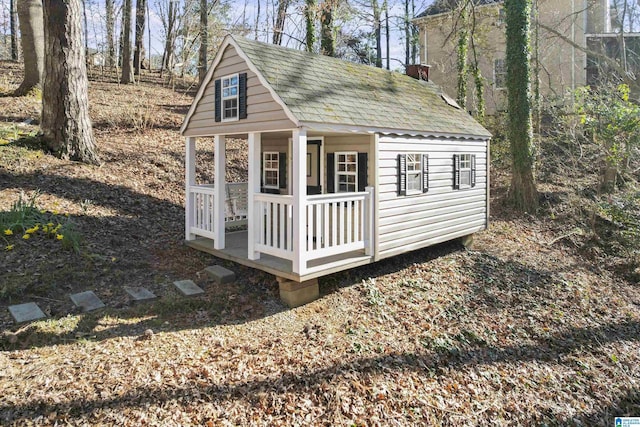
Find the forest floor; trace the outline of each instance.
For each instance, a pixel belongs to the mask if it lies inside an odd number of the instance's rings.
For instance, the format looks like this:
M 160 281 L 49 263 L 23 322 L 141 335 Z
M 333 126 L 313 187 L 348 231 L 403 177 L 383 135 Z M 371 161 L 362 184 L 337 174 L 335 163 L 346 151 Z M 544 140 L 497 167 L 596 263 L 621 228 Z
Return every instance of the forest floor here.
M 277 285 L 272 276 L 222 261 L 183 246 L 184 202 L 184 141 L 178 131 L 194 93 L 186 87 L 168 88 L 155 76 L 146 76 L 140 85 L 123 86 L 97 74 L 90 81 L 91 115 L 102 165 L 97 167 L 56 159 L 26 138 L 17 143 L 11 137 L 36 132 L 40 102 L 37 95 L 21 98 L 0 97 L 0 169 L 0 211 L 9 209 L 23 191 L 28 196 L 38 193 L 36 203 L 47 215 L 72 223 L 81 237 L 79 251 L 67 250 L 57 241 L 36 233 L 29 240 L 3 235 L 0 257 L 0 424 L 15 425 L 381 425 L 612 425 L 616 416 L 640 416 L 640 285 L 578 247 L 563 211 L 574 192 L 558 178 L 539 184 L 547 198 L 546 214 L 513 216 L 504 205 L 506 178 L 497 167 L 493 175 L 491 227 L 477 236 L 473 251 L 451 242 L 320 279 L 321 299 L 292 310 L 279 301 Z M 26 325 L 13 325 L 7 306 L 35 300 L 51 318 Z M 88 314 L 74 311 L 68 294 L 92 289 L 108 307 Z M 233 140 L 229 149 L 229 180 L 244 180 L 246 170 L 245 142 Z M 208 282 L 202 268 L 219 262 L 230 267 L 238 276 L 236 283 L 220 286 Z M 122 287 L 143 285 L 160 297 L 152 303 L 131 306 Z M 190 278 L 207 290 L 203 297 L 178 299 L 171 282 Z M 18 65 L 0 62 L 0 92 L 15 88 L 21 79 Z M 211 180 L 212 143 L 199 143 L 199 179 Z

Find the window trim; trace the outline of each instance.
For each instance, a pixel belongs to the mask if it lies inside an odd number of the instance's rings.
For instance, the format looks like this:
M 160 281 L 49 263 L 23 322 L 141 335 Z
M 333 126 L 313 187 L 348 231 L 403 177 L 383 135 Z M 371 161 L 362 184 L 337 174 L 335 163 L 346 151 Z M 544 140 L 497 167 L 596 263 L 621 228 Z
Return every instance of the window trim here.
M 355 176 L 354 187 L 354 192 L 358 192 L 358 152 L 354 151 L 344 151 L 340 152 L 335 152 L 335 193 L 349 193 L 352 191 L 340 191 L 340 184 L 339 175 Z M 341 155 L 345 156 L 354 155 L 355 159 L 356 170 L 352 172 L 353 171 L 339 171 L 339 167 L 338 167 L 340 163 L 339 159 Z
M 422 194 L 424 189 L 423 186 L 423 177 L 422 179 L 423 171 L 423 162 L 422 157 L 423 153 L 414 152 L 410 153 L 406 153 L 406 170 L 405 174 L 406 178 L 406 195 L 411 195 Z M 414 175 L 418 178 L 420 185 L 420 189 L 410 189 L 409 186 L 410 179 L 410 175 Z M 409 172 L 409 166 L 410 162 L 417 165 L 417 169 Z M 409 161 L 410 154 L 418 157 L 412 162 Z
M 238 121 L 240 118 L 240 76 L 238 72 L 233 74 L 227 75 L 220 78 L 220 100 L 221 122 L 227 122 Z M 224 81 L 227 80 L 232 81 L 230 80 L 235 76 L 237 84 L 233 86 L 237 87 L 236 95 L 230 96 L 224 96 Z M 236 108 L 235 106 L 236 113 L 235 117 L 225 117 L 225 109 L 224 105 L 225 101 L 236 99 Z M 231 87 L 231 82 L 229 82 L 230 86 Z
M 262 153 L 262 177 L 263 187 L 270 189 L 280 189 L 280 153 L 273 151 L 266 151 Z M 276 175 L 276 185 L 267 185 L 266 174 L 267 170 L 271 172 L 275 171 Z M 277 160 L 275 160 L 277 162 L 275 168 L 267 168 L 267 162 L 266 155 L 275 155 Z M 274 160 L 270 159 L 269 161 L 273 162 Z
M 459 187 L 461 189 L 472 188 L 472 161 L 471 157 L 472 157 L 471 153 L 459 153 L 459 163 L 460 161 L 459 174 L 460 178 Z M 468 174 L 469 180 L 468 184 L 462 182 L 462 178 L 463 174 Z M 463 163 L 468 163 L 468 167 L 462 167 Z
M 505 58 L 495 58 L 493 62 L 493 83 L 494 89 L 502 90 L 506 88 L 506 76 L 507 78 L 506 62 Z M 497 65 L 498 61 L 502 61 L 502 65 L 503 69 L 499 74 L 497 71 Z M 498 85 L 497 76 L 501 75 L 502 82 L 501 85 Z

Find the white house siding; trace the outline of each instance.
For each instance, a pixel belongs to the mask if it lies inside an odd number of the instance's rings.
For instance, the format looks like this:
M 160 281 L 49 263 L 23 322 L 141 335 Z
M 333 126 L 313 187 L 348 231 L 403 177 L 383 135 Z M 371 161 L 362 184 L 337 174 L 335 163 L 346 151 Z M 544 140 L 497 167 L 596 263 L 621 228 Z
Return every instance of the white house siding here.
M 476 232 L 486 228 L 487 222 L 487 142 L 455 139 L 380 136 L 378 147 L 378 194 L 379 200 L 377 248 L 377 260 L 449 240 Z M 429 189 L 427 193 L 404 196 L 398 196 L 398 177 L 397 160 L 398 154 L 425 153 L 429 155 Z M 457 190 L 453 188 L 453 154 L 474 153 L 476 157 L 476 185 L 471 188 Z
M 239 56 L 233 46 L 227 46 L 218 65 L 215 69 L 213 76 L 203 94 L 184 134 L 186 136 L 197 136 L 221 134 L 244 134 L 249 132 L 291 129 L 295 127 L 284 111 L 281 105 L 276 102 L 268 89 L 261 84 L 256 74 L 251 71 L 243 58 Z M 247 118 L 236 121 L 224 122 L 215 122 L 215 80 L 228 75 L 243 72 L 247 72 Z

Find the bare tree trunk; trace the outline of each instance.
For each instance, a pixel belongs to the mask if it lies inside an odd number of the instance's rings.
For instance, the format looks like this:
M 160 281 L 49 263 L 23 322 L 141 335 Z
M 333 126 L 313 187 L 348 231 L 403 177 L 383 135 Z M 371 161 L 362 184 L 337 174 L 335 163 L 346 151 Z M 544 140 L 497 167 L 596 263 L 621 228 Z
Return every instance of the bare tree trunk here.
M 208 9 L 207 0 L 200 0 L 200 41 L 198 65 L 199 81 L 201 84 L 204 80 L 207 72 L 207 60 L 208 38 Z
M 333 31 L 333 14 L 336 0 L 325 0 L 322 5 L 321 16 L 321 54 L 328 56 L 335 56 L 335 43 Z
M 260 0 L 257 0 L 257 9 L 256 16 L 255 25 L 254 29 L 255 33 L 254 39 L 257 41 L 259 38 L 258 30 L 259 26 L 259 20 L 261 8 L 261 4 Z
M 377 0 L 372 0 L 373 14 L 373 22 L 375 38 L 376 48 L 376 55 L 375 66 L 382 69 L 381 32 L 381 12 Z
M 16 4 L 18 0 L 10 0 L 10 23 L 11 45 L 11 57 L 13 61 L 19 61 L 18 35 L 18 16 Z
M 123 5 L 122 31 L 123 35 L 122 40 L 122 73 L 120 82 L 124 84 L 129 84 L 134 82 L 132 75 L 131 41 L 130 39 L 131 33 L 131 22 L 132 24 L 131 15 L 131 0 L 124 0 Z
M 62 158 L 80 161 L 93 164 L 99 163 L 89 115 L 88 96 L 88 83 L 85 64 L 85 55 L 82 43 L 81 8 L 80 0 L 44 0 L 44 11 L 46 51 L 47 51 L 43 89 L 43 102 L 41 126 L 44 138 L 50 148 Z
M 85 58 L 89 58 L 88 39 L 88 19 L 87 15 L 86 2 L 88 0 L 82 0 L 82 6 L 84 25 L 84 40 L 85 54 Z
M 105 0 L 106 29 L 107 59 L 107 66 L 112 67 L 116 64 L 116 60 L 114 39 L 115 15 L 114 4 L 114 0 Z
M 278 0 L 278 6 L 276 22 L 274 29 L 273 40 L 273 44 L 280 45 L 282 44 L 282 36 L 284 29 L 287 11 L 289 4 L 289 0 Z
M 411 57 L 411 35 L 410 30 L 409 7 L 409 0 L 405 0 L 404 5 L 404 24 L 405 46 L 405 66 L 410 65 Z
M 416 25 L 410 23 L 411 33 L 411 56 L 412 58 L 411 63 L 414 64 L 418 61 L 418 46 L 419 45 L 418 40 L 419 35 L 418 30 Z M 411 0 L 411 17 L 415 17 L 415 4 L 414 0 Z
M 21 39 L 25 70 L 23 83 L 14 91 L 14 96 L 22 96 L 27 94 L 35 87 L 39 86 L 41 82 L 44 65 L 44 48 L 43 9 L 41 0 L 20 0 L 17 5 L 21 35 Z
M 147 0 L 136 0 L 136 16 L 134 57 L 133 61 L 134 65 L 134 72 L 136 76 L 140 74 L 141 63 L 143 60 L 143 42 L 145 26 Z
M 306 50 L 309 52 L 313 52 L 314 46 L 316 39 L 316 16 L 317 8 L 315 0 L 306 0 L 305 9 L 305 14 L 306 32 L 305 36 L 306 46 Z
M 173 0 L 169 0 L 169 3 L 167 13 L 166 36 L 164 53 L 163 55 L 162 70 L 167 70 L 172 71 L 173 65 L 173 60 L 175 32 L 177 13 L 177 3 Z
M 383 7 L 385 14 L 385 30 L 386 52 L 386 69 L 390 71 L 390 39 L 389 20 L 389 16 L 388 1 L 384 0 Z

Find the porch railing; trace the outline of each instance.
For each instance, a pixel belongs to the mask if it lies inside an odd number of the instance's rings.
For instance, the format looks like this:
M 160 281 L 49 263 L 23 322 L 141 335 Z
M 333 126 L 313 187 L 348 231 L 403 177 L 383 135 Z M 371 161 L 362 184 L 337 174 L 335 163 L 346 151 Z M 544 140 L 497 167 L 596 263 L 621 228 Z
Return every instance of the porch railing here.
M 309 196 L 306 203 L 307 238 L 306 242 L 307 260 L 320 258 L 368 248 L 371 224 L 372 224 L 371 193 L 367 192 L 329 194 Z
M 258 228 L 258 232 L 254 246 L 256 251 L 276 256 L 287 259 L 293 259 L 293 222 L 292 218 L 293 210 L 293 197 L 286 195 L 274 195 L 261 193 L 253 195 L 257 214 Z
M 301 250 L 305 252 L 304 259 L 311 260 L 363 249 L 368 254 L 372 254 L 371 243 L 373 216 L 373 189 L 369 188 L 366 192 L 330 194 L 309 196 L 306 201 L 305 214 L 306 231 Z M 293 260 L 293 196 L 284 195 L 254 194 L 256 206 L 258 228 L 254 249 L 259 252 Z
M 191 196 L 192 204 L 187 211 L 187 215 L 191 215 L 192 220 L 191 223 L 190 233 L 204 237 L 215 239 L 215 232 L 214 221 L 215 217 L 214 202 L 214 192 L 215 186 L 211 184 L 192 185 L 189 189 Z M 247 183 L 227 183 L 225 186 L 225 226 L 230 227 L 244 225 L 247 223 Z

